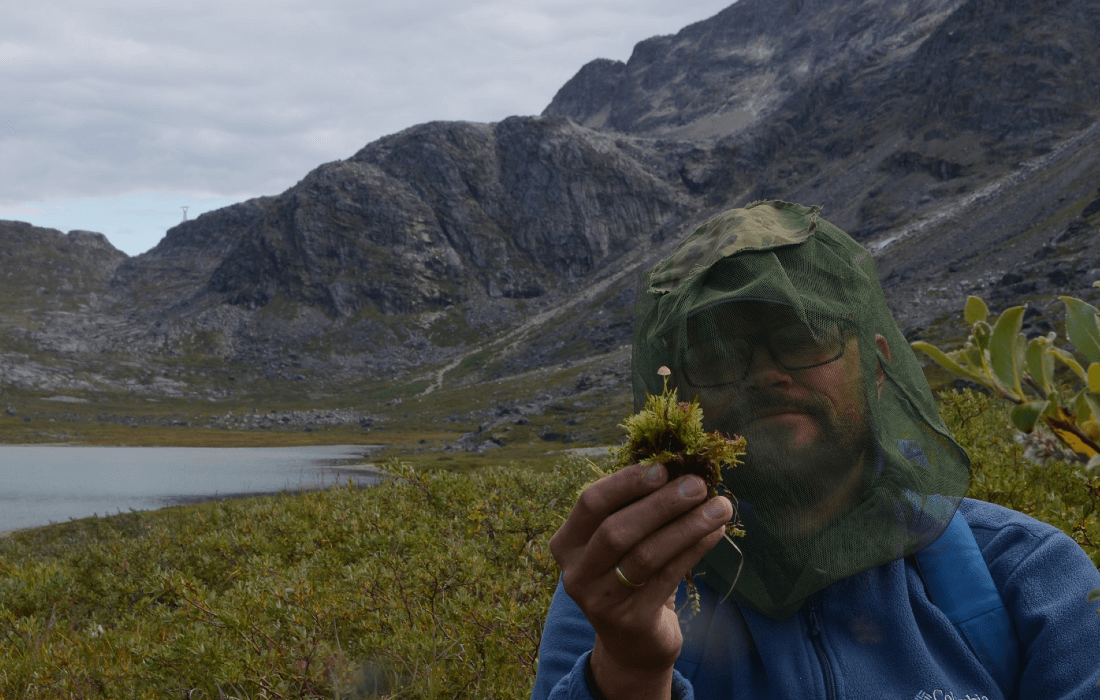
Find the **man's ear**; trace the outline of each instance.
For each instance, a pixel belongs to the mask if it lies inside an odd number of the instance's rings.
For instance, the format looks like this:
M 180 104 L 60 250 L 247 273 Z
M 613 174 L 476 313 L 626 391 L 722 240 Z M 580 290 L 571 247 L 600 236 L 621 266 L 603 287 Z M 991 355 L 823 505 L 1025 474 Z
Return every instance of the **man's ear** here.
M 882 356 L 888 365 L 892 361 L 892 357 L 890 347 L 886 338 L 880 334 L 875 334 L 875 340 L 876 344 Z M 877 370 L 876 381 L 878 398 L 881 399 L 882 390 L 885 382 L 885 373 L 880 362 Z

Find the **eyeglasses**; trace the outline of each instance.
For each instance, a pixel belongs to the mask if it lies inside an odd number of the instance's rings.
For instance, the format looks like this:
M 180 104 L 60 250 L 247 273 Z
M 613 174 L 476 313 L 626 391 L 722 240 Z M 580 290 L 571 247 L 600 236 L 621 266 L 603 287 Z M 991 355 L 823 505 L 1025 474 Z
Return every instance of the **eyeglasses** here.
M 709 324 L 709 331 L 714 337 L 709 340 L 689 342 L 680 364 L 682 372 L 689 383 L 697 387 L 715 387 L 742 381 L 747 377 L 756 348 L 764 344 L 776 363 L 788 371 L 807 369 L 830 363 L 843 356 L 847 338 L 846 327 L 836 320 L 820 319 L 806 324 L 799 322 L 788 323 L 755 333 L 737 335 L 721 333 L 721 329 Z

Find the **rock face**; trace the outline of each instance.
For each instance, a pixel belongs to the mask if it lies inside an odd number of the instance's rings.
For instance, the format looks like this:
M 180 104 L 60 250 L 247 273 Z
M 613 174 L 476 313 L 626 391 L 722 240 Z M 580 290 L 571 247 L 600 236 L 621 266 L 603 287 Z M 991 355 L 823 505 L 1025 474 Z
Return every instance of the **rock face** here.
M 104 300 L 109 291 L 111 278 L 128 256 L 113 247 L 103 234 L 79 230 L 64 234 L 57 230 L 35 227 L 24 222 L 0 221 L 0 324 L 0 349 L 17 345 L 77 348 L 87 345 L 82 339 L 95 327 L 97 317 L 104 312 Z
M 681 197 L 676 188 L 652 168 L 646 151 L 559 119 L 510 118 L 498 124 L 438 123 L 419 126 L 369 145 L 349 159 L 319 167 L 235 233 L 234 242 L 207 279 L 204 292 L 221 296 L 225 303 L 259 309 L 278 295 L 322 309 L 333 317 L 349 317 L 369 303 L 385 314 L 404 314 L 444 308 L 478 297 L 539 298 L 548 287 L 589 274 L 668 217 Z
M 782 0 L 775 2 L 748 0 L 737 3 L 708 20 L 691 25 L 674 35 L 655 37 L 637 44 L 627 64 L 598 60 L 587 65 L 560 90 L 543 114 L 571 117 L 588 126 L 636 134 L 697 139 L 730 136 L 764 123 L 784 106 L 820 91 L 823 77 L 833 82 L 844 76 L 855 77 L 866 71 L 884 72 L 913 62 L 913 54 L 943 27 L 952 24 L 963 0 L 912 0 L 889 3 L 872 0 Z
M 199 216 L 173 228 L 156 248 L 121 265 L 111 284 L 113 309 L 158 330 L 130 341 L 155 353 L 172 352 L 200 329 L 218 334 L 216 352 L 260 358 L 275 334 L 291 344 L 307 344 L 319 335 L 339 333 L 351 354 L 369 355 L 382 373 L 444 356 L 422 332 L 443 324 L 443 344 L 466 346 L 490 337 L 521 319 L 528 302 L 543 303 L 607 266 L 655 230 L 673 220 L 692 199 L 645 141 L 591 131 L 566 118 L 514 118 L 496 124 L 436 123 L 421 125 L 372 143 L 347 160 L 322 165 L 281 196 L 258 199 Z
M 583 67 L 557 94 L 543 115 L 568 116 L 589 127 L 641 135 L 698 138 L 731 136 L 766 122 L 795 105 L 806 117 L 817 111 L 835 117 L 857 102 L 863 122 L 895 108 L 881 103 L 899 99 L 920 109 L 899 114 L 919 123 L 934 117 L 956 127 L 998 135 L 1026 134 L 1087 117 L 1095 107 L 1096 74 L 1091 63 L 1095 42 L 1086 41 L 1097 26 L 1096 9 L 1086 1 L 1050 3 L 977 0 L 913 0 L 885 3 L 878 0 L 743 0 L 708 20 L 691 25 L 674 35 L 655 37 L 637 44 L 627 64 L 599 58 Z M 810 136 L 797 124 L 792 124 L 799 137 Z
M 173 228 L 155 249 L 129 260 L 96 234 L 49 232 L 13 222 L 0 223 L 0 248 L 15 301 L 3 307 L 4 341 L 27 355 L 44 348 L 76 366 L 93 353 L 119 353 L 146 361 L 204 357 L 259 366 L 251 378 L 309 379 L 313 386 L 337 392 L 350 378 L 419 379 L 432 388 L 444 377 L 474 379 L 607 352 L 629 343 L 636 273 L 662 256 L 699 222 L 724 208 L 772 197 L 825 205 L 825 216 L 871 248 L 899 322 L 910 336 L 935 337 L 972 292 L 1006 303 L 1032 299 L 1040 309 L 1056 291 L 1099 301 L 1088 284 L 1099 275 L 1094 255 L 1100 223 L 1100 72 L 1100 6 L 1090 0 L 741 0 L 708 20 L 638 44 L 627 63 L 595 59 L 564 85 L 540 117 L 511 117 L 495 124 L 429 122 L 381 139 L 345 160 L 321 165 L 287 191 L 207 213 Z M 85 320 L 65 325 L 44 300 L 64 297 L 85 311 Z M 16 321 L 19 307 L 46 315 L 33 331 Z
M 23 222 L 0 220 L 0 260 L 4 261 L 0 273 L 0 306 L 9 311 L 20 309 L 32 310 L 44 303 L 67 308 L 87 301 L 90 296 L 102 296 L 117 268 L 128 256 L 112 246 L 103 234 L 80 230 L 71 231 L 66 235 L 54 229 L 39 228 Z

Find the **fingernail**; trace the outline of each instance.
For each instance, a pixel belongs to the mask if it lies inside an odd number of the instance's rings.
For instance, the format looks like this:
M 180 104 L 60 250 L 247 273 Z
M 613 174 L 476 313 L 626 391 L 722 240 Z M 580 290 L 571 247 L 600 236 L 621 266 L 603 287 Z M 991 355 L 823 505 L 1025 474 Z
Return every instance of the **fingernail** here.
M 694 477 L 688 477 L 683 480 L 678 488 L 680 495 L 686 498 L 694 498 L 702 495 L 705 491 L 705 486 L 701 479 Z
M 661 476 L 661 465 L 658 462 L 649 468 L 644 474 L 644 478 L 651 483 L 655 483 L 659 481 Z
M 719 498 L 712 498 L 707 504 L 704 509 L 704 515 L 708 518 L 713 520 L 726 519 L 726 511 L 723 504 Z

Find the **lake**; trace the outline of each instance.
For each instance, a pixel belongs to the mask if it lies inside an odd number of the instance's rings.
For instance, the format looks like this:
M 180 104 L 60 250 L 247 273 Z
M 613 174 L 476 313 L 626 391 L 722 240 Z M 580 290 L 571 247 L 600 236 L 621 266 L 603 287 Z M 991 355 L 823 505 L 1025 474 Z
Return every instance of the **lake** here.
M 0 533 L 78 518 L 157 508 L 219 498 L 326 487 L 352 479 L 359 485 L 371 485 L 378 482 L 378 475 L 361 467 L 361 460 L 379 448 L 367 445 L 260 448 L 95 447 L 76 446 L 0 445 Z

